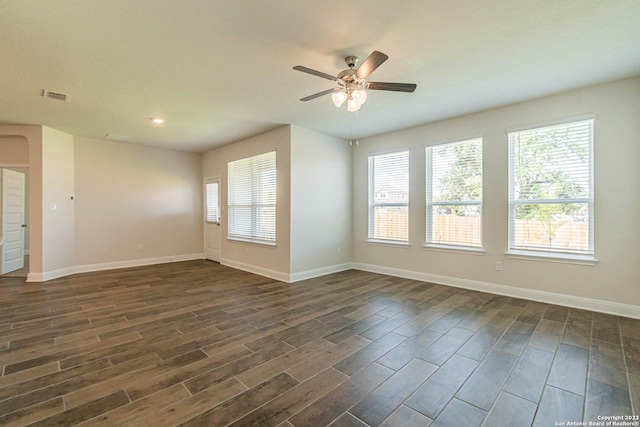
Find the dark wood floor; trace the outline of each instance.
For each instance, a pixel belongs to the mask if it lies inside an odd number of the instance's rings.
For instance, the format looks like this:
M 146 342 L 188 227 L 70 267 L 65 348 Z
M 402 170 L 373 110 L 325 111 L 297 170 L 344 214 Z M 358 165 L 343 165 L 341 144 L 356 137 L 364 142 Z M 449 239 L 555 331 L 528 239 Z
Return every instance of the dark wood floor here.
M 0 278 L 0 425 L 82 425 L 332 426 L 554 426 L 556 422 L 595 420 L 600 416 L 633 416 L 640 403 L 640 321 L 358 271 L 343 272 L 290 285 L 204 261 L 186 262 L 79 275 L 35 285 L 20 279 Z

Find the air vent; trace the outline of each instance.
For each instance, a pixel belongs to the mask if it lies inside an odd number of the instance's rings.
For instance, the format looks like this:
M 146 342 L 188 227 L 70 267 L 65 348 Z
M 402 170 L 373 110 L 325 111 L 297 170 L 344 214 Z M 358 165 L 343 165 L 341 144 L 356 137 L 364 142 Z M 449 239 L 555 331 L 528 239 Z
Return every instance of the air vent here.
M 43 90 L 43 97 L 52 99 L 57 100 L 68 102 L 70 101 L 71 96 L 60 92 L 58 92 L 47 90 Z

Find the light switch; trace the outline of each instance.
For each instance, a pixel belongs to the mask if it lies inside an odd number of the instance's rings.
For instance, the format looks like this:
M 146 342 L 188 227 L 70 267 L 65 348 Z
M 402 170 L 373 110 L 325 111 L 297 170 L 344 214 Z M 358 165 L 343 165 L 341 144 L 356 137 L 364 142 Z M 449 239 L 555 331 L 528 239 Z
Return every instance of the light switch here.
M 56 203 L 51 203 L 50 206 L 50 210 L 53 211 L 57 210 L 57 206 Z

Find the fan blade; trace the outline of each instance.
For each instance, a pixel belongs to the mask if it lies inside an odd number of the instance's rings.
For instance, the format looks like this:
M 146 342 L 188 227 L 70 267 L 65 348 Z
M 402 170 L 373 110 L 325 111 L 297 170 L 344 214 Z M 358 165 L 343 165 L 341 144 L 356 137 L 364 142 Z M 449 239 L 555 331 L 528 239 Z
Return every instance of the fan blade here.
M 414 92 L 417 86 L 416 84 L 402 83 L 375 82 L 368 82 L 368 89 L 374 90 L 396 91 L 401 92 Z
M 300 99 L 302 101 L 308 101 L 329 94 L 338 90 L 340 90 L 340 88 L 334 88 L 319 92 L 314 94 Z
M 389 58 L 387 55 L 378 51 L 373 51 L 369 56 L 356 71 L 356 77 L 363 79 L 365 79 L 376 69 Z
M 337 77 L 332 76 L 328 74 L 302 66 L 297 65 L 299 66 L 294 66 L 293 69 L 299 71 L 314 75 L 320 77 L 330 80 L 335 81 L 337 80 Z

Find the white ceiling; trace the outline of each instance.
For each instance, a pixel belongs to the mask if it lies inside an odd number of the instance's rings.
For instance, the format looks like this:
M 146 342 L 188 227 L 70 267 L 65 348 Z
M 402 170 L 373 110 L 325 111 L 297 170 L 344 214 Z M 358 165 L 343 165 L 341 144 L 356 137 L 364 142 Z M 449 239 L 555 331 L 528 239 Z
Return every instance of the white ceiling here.
M 348 139 L 351 113 L 333 106 L 328 95 L 305 103 L 298 99 L 333 86 L 331 81 L 292 70 L 294 65 L 302 65 L 334 75 L 346 67 L 343 58 L 352 53 L 363 60 L 375 49 L 390 57 L 368 80 L 417 83 L 415 94 L 373 91 L 352 125 L 353 137 L 364 137 L 598 83 L 640 75 L 640 0 L 292 0 L 0 0 L 0 124 L 43 124 L 72 134 L 103 138 L 107 133 L 122 136 L 132 142 L 199 153 L 288 123 Z M 42 98 L 43 88 L 72 95 L 69 103 Z M 158 116 L 166 118 L 165 125 L 153 125 L 148 118 Z

